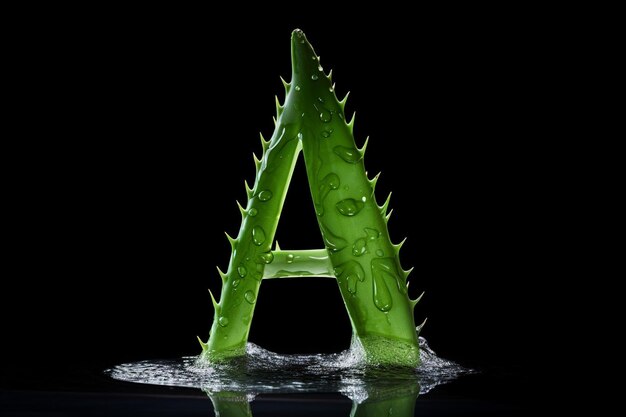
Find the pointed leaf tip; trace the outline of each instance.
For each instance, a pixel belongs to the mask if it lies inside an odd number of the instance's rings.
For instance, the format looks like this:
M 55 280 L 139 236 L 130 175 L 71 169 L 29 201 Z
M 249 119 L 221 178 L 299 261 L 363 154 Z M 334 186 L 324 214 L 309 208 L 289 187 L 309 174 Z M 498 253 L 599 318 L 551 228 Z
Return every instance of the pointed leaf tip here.
M 244 184 L 246 191 L 246 192 L 248 199 L 252 198 L 253 194 L 253 188 L 252 190 L 247 182 L 247 180 L 244 180 Z
M 391 191 L 388 195 L 388 196 L 382 206 L 379 206 L 380 211 L 381 209 L 381 214 L 383 214 L 383 216 L 387 215 L 387 211 L 389 207 L 390 201 L 392 196 L 392 192 Z
M 261 143 L 262 143 L 263 153 L 265 153 L 265 152 L 269 146 L 270 142 L 269 140 L 265 140 L 265 139 L 262 133 L 260 132 L 259 132 Z
M 341 101 L 339 101 L 340 106 L 342 110 L 345 110 L 345 106 L 347 102 L 348 98 L 350 94 L 350 92 L 349 90 Z
M 204 352 L 205 351 L 208 349 L 208 343 L 203 342 L 199 336 L 197 336 L 197 338 Z
M 365 153 L 368 145 L 369 140 L 369 136 L 367 136 L 365 141 L 363 145 L 359 150 L 359 151 L 362 157 Z
M 419 335 L 422 329 L 426 323 L 427 322 L 427 318 L 425 318 L 423 322 L 419 325 L 416 328 L 417 334 Z
M 237 241 L 237 240 L 233 238 L 225 231 L 226 232 L 224 232 L 232 248 L 233 247 L 236 245 Z
M 351 119 L 347 124 L 347 125 L 352 135 L 353 133 L 354 126 L 356 115 L 356 111 L 354 111 Z
M 223 283 L 227 280 L 227 275 L 218 267 L 220 266 L 216 266 L 216 267 L 221 278 Z
M 219 314 L 221 309 L 220 305 L 219 304 L 216 300 L 210 289 L 209 288 L 209 292 L 214 309 L 216 314 Z
M 275 100 L 276 110 L 277 117 L 280 117 L 283 112 L 284 107 L 281 104 L 278 98 L 278 96 L 275 96 Z
M 393 212 L 393 209 L 391 209 L 387 215 L 385 216 L 385 220 L 388 224 L 388 222 Z
M 236 203 L 242 216 L 242 219 L 247 213 L 247 212 L 243 207 L 237 199 L 236 202 Z

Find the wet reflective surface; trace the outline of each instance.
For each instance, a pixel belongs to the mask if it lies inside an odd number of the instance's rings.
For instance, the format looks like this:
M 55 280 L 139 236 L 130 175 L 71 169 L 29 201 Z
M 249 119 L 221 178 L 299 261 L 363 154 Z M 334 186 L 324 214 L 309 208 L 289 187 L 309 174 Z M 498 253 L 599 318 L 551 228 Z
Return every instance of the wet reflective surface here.
M 253 416 L 251 404 L 259 394 L 307 394 L 310 402 L 312 394 L 325 395 L 337 393 L 347 397 L 352 403 L 349 411 L 343 414 L 353 416 L 413 416 L 415 412 L 415 402 L 420 394 L 426 394 L 438 385 L 451 381 L 461 375 L 467 375 L 475 372 L 450 361 L 438 357 L 429 347 L 425 339 L 420 338 L 421 364 L 418 369 L 382 368 L 364 367 L 361 352 L 357 347 L 338 354 L 292 355 L 276 354 L 251 343 L 248 345 L 246 358 L 224 365 L 200 363 L 196 357 L 186 357 L 176 360 L 144 361 L 117 365 L 105 373 L 115 379 L 130 382 L 178 387 L 199 388 L 207 394 L 213 404 L 215 414 L 224 417 Z M 323 403 L 313 401 L 318 407 Z
M 129 382 L 180 387 L 199 388 L 208 393 L 231 392 L 241 393 L 241 397 L 253 398 L 259 394 L 325 393 L 334 392 L 343 394 L 358 404 L 383 391 L 398 389 L 425 394 L 436 386 L 473 371 L 450 361 L 438 357 L 429 347 L 425 339 L 420 337 L 421 366 L 415 370 L 399 368 L 381 368 L 373 369 L 363 366 L 361 352 L 355 348 L 337 354 L 287 355 L 276 354 L 249 342 L 246 357 L 236 362 L 225 365 L 205 364 L 198 362 L 196 357 L 186 357 L 176 360 L 144 361 L 122 364 L 106 371 L 112 378 Z
M 357 351 L 351 350 L 336 354 L 286 355 L 273 353 L 249 343 L 247 357 L 233 364 L 216 366 L 199 365 L 192 356 L 171 360 L 150 360 L 120 364 L 105 370 L 83 369 L 74 365 L 57 374 L 23 375 L 30 389 L 0 390 L 0 408 L 3 416 L 179 416 L 233 417 L 294 416 L 406 417 L 421 416 L 522 416 L 520 400 L 527 386 L 517 375 L 501 371 L 475 371 L 439 357 L 429 348 L 425 340 L 420 337 L 422 366 L 415 370 L 364 368 Z M 46 388 L 47 383 L 55 386 L 53 390 Z

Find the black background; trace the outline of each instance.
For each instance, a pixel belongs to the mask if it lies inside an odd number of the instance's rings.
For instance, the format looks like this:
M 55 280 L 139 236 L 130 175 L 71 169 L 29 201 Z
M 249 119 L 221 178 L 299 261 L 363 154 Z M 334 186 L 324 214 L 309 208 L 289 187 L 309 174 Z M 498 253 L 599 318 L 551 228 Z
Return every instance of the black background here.
M 226 268 L 230 252 L 224 233 L 237 234 L 240 216 L 234 200 L 245 201 L 243 180 L 253 181 L 252 151 L 260 155 L 259 132 L 271 137 L 275 94 L 283 98 L 280 76 L 290 78 L 290 32 L 296 27 L 302 28 L 320 56 L 326 72 L 332 67 L 339 97 L 351 90 L 347 113 L 358 109 L 355 131 L 357 145 L 371 136 L 365 163 L 370 174 L 383 171 L 376 193 L 380 202 L 393 190 L 390 233 L 395 242 L 409 237 L 400 255 L 405 268 L 413 266 L 411 296 L 427 292 L 416 310 L 416 322 L 429 318 L 422 334 L 440 355 L 474 366 L 522 369 L 527 364 L 536 329 L 536 293 L 549 279 L 551 270 L 543 262 L 552 256 L 554 214 L 551 207 L 559 186 L 554 170 L 553 102 L 559 75 L 552 65 L 558 54 L 554 39 L 538 36 L 540 21 L 527 21 L 507 11 L 494 20 L 478 11 L 469 16 L 464 11 L 412 14 L 390 21 L 385 17 L 351 20 L 329 13 L 315 20 L 292 17 L 244 23 L 216 13 L 168 15 L 167 10 L 148 10 L 135 14 L 86 14 L 81 20 L 50 22 L 36 36 L 23 32 L 29 46 L 20 50 L 23 92 L 16 105 L 30 111 L 22 122 L 14 158 L 17 167 L 9 185 L 15 193 L 9 268 L 5 277 L 4 330 L 3 385 L 16 383 L 15 375 L 34 375 L 30 383 L 55 386 L 54 372 L 83 370 L 90 375 L 119 362 L 197 354 L 200 349 L 195 335 L 207 339 L 213 315 L 207 288 L 219 294 L 220 283 L 215 266 Z M 336 284 L 331 280 L 312 279 L 263 282 L 249 340 L 279 352 L 335 352 L 349 347 L 350 327 Z M 322 248 L 302 163 L 296 169 L 277 234 L 282 248 Z

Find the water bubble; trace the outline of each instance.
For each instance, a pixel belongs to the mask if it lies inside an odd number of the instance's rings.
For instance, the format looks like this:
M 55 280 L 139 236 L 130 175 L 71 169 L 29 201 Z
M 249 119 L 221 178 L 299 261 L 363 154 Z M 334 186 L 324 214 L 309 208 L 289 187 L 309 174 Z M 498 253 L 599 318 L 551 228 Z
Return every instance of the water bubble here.
M 377 274 L 373 274 L 373 297 L 375 306 L 381 311 L 388 312 L 392 307 L 392 299 L 388 288 L 382 276 Z
M 322 97 L 318 97 L 318 101 L 321 103 L 324 103 L 324 99 Z
M 246 301 L 250 304 L 252 304 L 255 302 L 256 298 L 256 297 L 253 291 L 249 290 L 245 292 L 244 297 Z
M 334 153 L 346 162 L 353 164 L 357 163 L 362 157 L 361 153 L 357 149 L 352 147 L 337 146 L 333 148 Z
M 395 281 L 399 292 L 405 294 L 407 293 L 407 289 L 405 280 L 401 278 L 399 273 L 398 275 L 397 263 L 394 258 L 388 257 L 386 258 L 376 258 L 371 261 L 371 269 L 374 277 L 384 281 Z
M 272 197 L 273 195 L 271 191 L 267 190 L 264 190 L 260 192 L 258 196 L 259 200 L 263 202 L 269 201 Z
M 247 270 L 245 266 L 244 265 L 240 265 L 237 269 L 238 273 L 241 278 L 244 278 L 247 274 Z
M 354 242 L 352 250 L 352 254 L 355 256 L 362 256 L 367 250 L 367 240 L 364 238 L 359 238 Z
M 337 190 L 338 189 L 340 185 L 340 181 L 339 177 L 335 174 L 334 173 L 330 173 L 325 177 L 323 181 L 327 184 L 329 188 L 333 190 Z
M 337 253 L 349 245 L 346 240 L 332 232 L 327 225 L 322 222 L 319 222 L 320 227 L 322 234 L 323 239 L 325 243 L 326 248 L 333 253 Z
M 300 91 L 301 89 L 302 88 L 298 85 L 296 85 L 295 88 L 296 91 Z
M 353 216 L 357 214 L 361 211 L 364 206 L 364 204 L 351 198 L 347 198 L 338 202 L 336 205 L 337 208 L 340 213 L 345 216 Z
M 322 131 L 321 135 L 325 138 L 328 138 L 331 134 L 331 133 L 326 131 Z
M 366 196 L 362 196 L 361 200 L 364 204 L 367 200 Z
M 274 256 L 272 252 L 268 252 L 264 253 L 258 255 L 255 260 L 256 263 L 268 264 L 272 262 L 274 260 Z
M 324 212 L 323 203 L 326 198 L 331 190 L 337 190 L 340 185 L 340 180 L 336 173 L 328 173 L 319 183 L 319 192 L 315 202 L 316 212 L 318 216 L 323 216 Z
M 318 70 L 319 72 L 323 72 L 323 67 L 320 65 L 318 65 Z
M 219 325 L 223 327 L 224 327 L 228 326 L 229 322 L 228 318 L 223 316 L 218 319 L 218 321 Z
M 252 217 L 256 216 L 258 214 L 258 210 L 257 209 L 253 207 L 248 210 L 248 215 Z
M 252 232 L 252 239 L 254 244 L 258 246 L 259 246 L 264 243 L 266 238 L 265 233 L 265 232 L 261 226 L 257 225 L 253 227 Z
M 319 117 L 322 122 L 325 123 L 329 123 L 332 119 L 332 114 L 329 110 L 322 108 L 320 111 Z
M 241 281 L 238 279 L 236 279 L 232 281 L 232 285 L 234 289 L 235 288 L 239 285 Z
M 294 259 L 294 255 L 292 254 L 288 254 L 286 258 L 288 264 L 289 264 L 293 263 Z
M 364 228 L 365 231 L 369 240 L 373 240 L 377 239 L 380 235 L 380 233 L 378 230 L 371 228 Z
M 384 252 L 380 249 L 379 248 L 376 252 L 376 255 L 380 257 L 383 257 L 384 256 Z
M 349 292 L 354 295 L 356 295 L 357 289 L 357 282 L 363 282 L 365 279 L 365 273 L 363 269 L 359 263 L 353 260 L 351 260 L 340 265 L 334 269 L 335 274 L 341 281 L 345 281 Z
M 318 80 L 318 76 L 317 74 L 313 74 L 311 77 L 311 79 L 315 81 Z

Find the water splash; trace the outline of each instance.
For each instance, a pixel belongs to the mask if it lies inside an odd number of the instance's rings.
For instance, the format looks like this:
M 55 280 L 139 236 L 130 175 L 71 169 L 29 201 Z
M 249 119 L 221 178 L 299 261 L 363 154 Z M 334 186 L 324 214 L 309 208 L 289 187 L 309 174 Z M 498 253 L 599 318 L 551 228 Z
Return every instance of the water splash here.
M 197 357 L 191 356 L 173 360 L 149 360 L 118 365 L 104 372 L 115 379 L 129 382 L 180 387 L 199 388 L 208 393 L 231 392 L 241 392 L 251 398 L 262 393 L 318 393 L 339 392 L 359 404 L 376 393 L 402 388 L 411 387 L 424 394 L 441 384 L 473 371 L 437 356 L 429 347 L 425 339 L 419 337 L 421 364 L 416 370 L 364 367 L 362 350 L 354 347 L 344 352 L 331 354 L 291 355 L 274 353 L 248 342 L 246 356 L 226 364 L 210 364 L 199 362 Z

